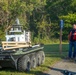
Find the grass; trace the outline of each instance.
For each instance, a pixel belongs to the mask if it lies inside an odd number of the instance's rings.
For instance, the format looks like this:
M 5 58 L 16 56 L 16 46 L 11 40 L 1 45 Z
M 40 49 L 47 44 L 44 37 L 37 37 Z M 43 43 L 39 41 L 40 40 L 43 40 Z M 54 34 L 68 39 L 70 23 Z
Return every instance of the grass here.
M 54 54 L 56 53 L 50 53 L 53 52 L 58 52 L 59 50 L 59 45 L 57 44 L 53 44 L 55 45 L 46 45 L 44 46 L 44 50 L 46 54 L 45 63 L 40 66 L 36 67 L 35 69 L 31 69 L 31 71 L 29 72 L 19 72 L 13 69 L 9 68 L 4 69 L 0 70 L 0 75 L 44 75 L 46 70 L 47 71 L 50 69 L 47 67 L 52 66 L 54 66 L 52 65 L 59 61 L 68 54 L 66 52 L 64 55 L 64 53 L 60 55 L 59 53 Z M 63 46 L 63 50 L 65 53 L 68 49 L 67 45 L 68 46 L 69 45 L 64 44 Z M 48 55 L 47 53 L 48 51 Z
M 59 46 L 61 45 L 57 44 L 48 44 L 50 45 L 45 45 L 44 47 L 44 51 L 47 53 L 55 52 L 59 52 Z M 68 52 L 68 44 L 62 44 L 62 52 Z

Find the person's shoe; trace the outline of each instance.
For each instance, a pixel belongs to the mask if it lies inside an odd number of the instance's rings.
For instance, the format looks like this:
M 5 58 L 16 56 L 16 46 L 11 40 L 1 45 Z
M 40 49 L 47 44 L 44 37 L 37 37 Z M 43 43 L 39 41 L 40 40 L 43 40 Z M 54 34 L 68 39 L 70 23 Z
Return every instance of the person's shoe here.
M 76 57 L 74 59 L 76 62 Z

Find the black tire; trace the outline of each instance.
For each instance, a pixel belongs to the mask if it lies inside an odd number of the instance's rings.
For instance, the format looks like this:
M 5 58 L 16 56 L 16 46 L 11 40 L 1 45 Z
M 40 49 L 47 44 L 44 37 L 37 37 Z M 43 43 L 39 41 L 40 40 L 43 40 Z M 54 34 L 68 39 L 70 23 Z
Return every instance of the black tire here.
M 45 61 L 45 55 L 44 51 L 40 51 L 39 53 L 41 58 L 41 63 L 42 65 Z
M 17 65 L 17 67 L 18 71 L 22 71 L 20 72 L 26 71 L 30 71 L 30 60 L 29 56 L 26 55 L 24 56 L 18 60 Z
M 36 54 L 36 66 L 40 66 L 41 64 L 41 59 L 40 52 L 39 52 L 37 53 Z
M 35 54 L 31 56 L 30 60 L 31 68 L 36 68 L 36 59 Z

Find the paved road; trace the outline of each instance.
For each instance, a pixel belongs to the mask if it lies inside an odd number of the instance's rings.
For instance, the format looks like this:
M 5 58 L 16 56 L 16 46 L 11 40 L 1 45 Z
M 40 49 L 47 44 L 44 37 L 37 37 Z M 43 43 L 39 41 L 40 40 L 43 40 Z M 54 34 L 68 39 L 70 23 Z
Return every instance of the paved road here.
M 59 62 L 54 65 L 53 68 L 63 69 L 64 70 L 68 70 L 74 72 L 76 72 L 76 62 L 72 60 L 63 60 Z M 48 73 L 48 75 L 64 75 L 58 71 L 50 70 Z M 75 75 L 76 75 L 76 74 L 75 73 Z

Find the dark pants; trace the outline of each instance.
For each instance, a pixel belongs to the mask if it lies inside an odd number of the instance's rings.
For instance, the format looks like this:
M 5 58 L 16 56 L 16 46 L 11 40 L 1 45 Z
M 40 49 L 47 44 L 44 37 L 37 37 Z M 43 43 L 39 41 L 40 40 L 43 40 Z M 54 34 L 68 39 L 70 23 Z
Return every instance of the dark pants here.
M 69 58 L 72 58 L 72 57 L 75 58 L 76 57 L 76 41 L 72 42 L 71 41 L 69 42 Z M 74 51 L 72 50 L 74 48 Z M 72 51 L 74 52 L 72 53 Z M 73 55 L 72 55 L 73 54 Z

